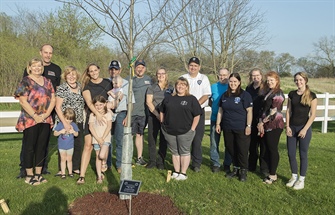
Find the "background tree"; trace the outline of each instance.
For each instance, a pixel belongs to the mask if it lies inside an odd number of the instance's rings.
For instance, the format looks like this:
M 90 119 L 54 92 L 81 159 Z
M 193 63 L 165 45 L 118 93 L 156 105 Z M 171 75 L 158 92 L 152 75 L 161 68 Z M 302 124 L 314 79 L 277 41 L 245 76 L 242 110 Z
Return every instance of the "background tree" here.
M 292 67 L 295 63 L 295 58 L 288 53 L 282 53 L 277 57 L 275 59 L 275 71 L 277 71 L 281 77 L 284 77 L 291 76 L 292 68 Z
M 316 56 L 317 61 L 320 68 L 320 73 L 322 70 L 322 76 L 331 77 L 335 77 L 335 36 L 331 36 L 328 38 L 329 37 L 324 37 L 320 38 L 318 42 L 314 44 Z

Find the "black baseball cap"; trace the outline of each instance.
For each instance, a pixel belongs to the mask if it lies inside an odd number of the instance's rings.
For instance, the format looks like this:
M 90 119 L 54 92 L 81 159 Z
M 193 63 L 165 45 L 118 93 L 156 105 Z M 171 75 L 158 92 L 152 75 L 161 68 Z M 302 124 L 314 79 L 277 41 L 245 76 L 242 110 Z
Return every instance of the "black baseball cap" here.
M 189 61 L 188 65 L 189 64 L 193 62 L 199 65 L 200 65 L 200 61 L 199 58 L 195 57 L 192 57 Z
M 145 68 L 146 65 L 144 60 L 137 60 L 135 63 L 135 67 L 137 67 L 139 65 L 143 65 Z
M 121 63 L 120 62 L 116 60 L 112 60 L 109 65 L 109 69 L 115 68 L 114 69 L 120 70 L 121 66 Z

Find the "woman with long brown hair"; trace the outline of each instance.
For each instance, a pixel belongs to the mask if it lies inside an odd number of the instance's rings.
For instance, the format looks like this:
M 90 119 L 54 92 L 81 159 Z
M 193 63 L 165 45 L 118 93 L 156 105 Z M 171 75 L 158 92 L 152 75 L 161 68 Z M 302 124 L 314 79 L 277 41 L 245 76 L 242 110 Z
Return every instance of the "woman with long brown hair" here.
M 289 161 L 291 169 L 292 175 L 286 186 L 291 187 L 296 190 L 304 189 L 304 183 L 307 170 L 308 159 L 308 155 L 307 155 L 310 142 L 312 137 L 312 133 L 311 126 L 316 116 L 317 99 L 315 93 L 311 92 L 307 84 L 308 80 L 307 74 L 303 72 L 299 72 L 294 75 L 294 81 L 298 89 L 291 91 L 288 95 L 288 101 L 286 115 L 286 123 L 287 145 Z M 296 157 L 296 152 L 298 143 L 299 141 L 300 169 L 300 175 L 298 179 L 298 167 Z

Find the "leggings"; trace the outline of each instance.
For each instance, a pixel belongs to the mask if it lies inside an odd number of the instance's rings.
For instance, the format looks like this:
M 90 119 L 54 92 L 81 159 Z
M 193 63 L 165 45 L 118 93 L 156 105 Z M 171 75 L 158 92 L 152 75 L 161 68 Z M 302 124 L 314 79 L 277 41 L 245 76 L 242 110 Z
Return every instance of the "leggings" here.
M 298 143 L 299 141 L 300 168 L 300 174 L 301 176 L 305 176 L 307 171 L 308 159 L 308 151 L 312 135 L 311 127 L 307 129 L 306 136 L 303 138 L 298 137 L 298 135 L 300 131 L 304 126 L 305 125 L 301 126 L 290 126 L 292 133 L 292 137 L 287 137 L 287 147 L 289 160 L 291 171 L 294 175 L 298 173 L 298 167 L 296 157 L 296 152 Z
M 267 132 L 265 132 L 263 139 L 264 137 L 264 149 L 265 151 L 263 157 L 264 155 L 264 160 L 267 164 L 268 166 L 270 175 L 275 175 L 279 162 L 279 156 L 278 147 L 280 136 L 283 130 L 284 129 L 277 128 Z

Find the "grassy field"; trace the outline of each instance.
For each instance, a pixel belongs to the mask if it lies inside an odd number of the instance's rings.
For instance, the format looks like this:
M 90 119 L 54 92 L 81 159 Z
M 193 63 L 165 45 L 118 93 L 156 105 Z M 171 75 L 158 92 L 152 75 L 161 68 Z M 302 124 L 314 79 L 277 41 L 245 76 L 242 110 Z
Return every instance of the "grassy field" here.
M 280 161 L 278 169 L 279 180 L 274 185 L 266 185 L 262 183 L 262 177 L 257 173 L 248 173 L 248 182 L 242 183 L 235 179 L 231 180 L 226 179 L 223 172 L 214 175 L 210 170 L 209 147 L 209 131 L 207 127 L 203 143 L 203 165 L 200 173 L 195 173 L 190 170 L 188 172 L 189 179 L 185 181 L 173 181 L 166 183 L 166 171 L 141 167 L 133 167 L 133 179 L 142 181 L 140 192 L 158 193 L 170 197 L 179 208 L 186 214 L 286 214 L 334 214 L 335 184 L 332 180 L 335 174 L 334 161 L 334 139 L 335 123 L 331 121 L 328 134 L 320 134 L 321 123 L 315 123 L 313 130 L 313 137 L 309 152 L 309 165 L 305 185 L 305 189 L 298 191 L 286 187 L 285 184 L 290 177 L 290 170 L 287 155 L 285 134 L 282 134 L 279 147 L 280 151 Z M 46 176 L 48 183 L 35 187 L 25 184 L 23 179 L 15 179 L 19 169 L 18 165 L 22 134 L 0 134 L 0 141 L 0 167 L 1 171 L 0 184 L 0 199 L 6 199 L 12 214 L 38 215 L 47 214 L 67 214 L 67 209 L 75 199 L 88 194 L 99 191 L 117 192 L 119 188 L 119 175 L 115 170 L 107 172 L 107 178 L 102 185 L 96 185 L 94 172 L 95 164 L 93 155 L 86 177 L 86 185 L 76 185 L 76 178 L 63 180 L 50 175 Z M 54 175 L 57 171 L 56 141 L 53 137 L 50 148 L 50 158 L 49 169 Z M 168 153 L 167 165 L 168 169 L 172 169 L 171 156 Z M 144 157 L 148 159 L 147 150 L 147 144 L 145 141 Z

